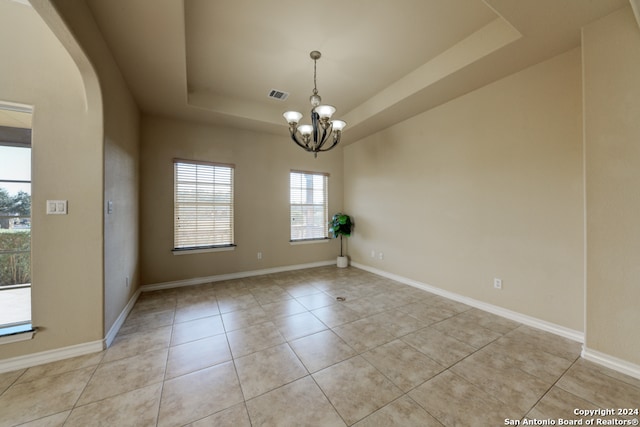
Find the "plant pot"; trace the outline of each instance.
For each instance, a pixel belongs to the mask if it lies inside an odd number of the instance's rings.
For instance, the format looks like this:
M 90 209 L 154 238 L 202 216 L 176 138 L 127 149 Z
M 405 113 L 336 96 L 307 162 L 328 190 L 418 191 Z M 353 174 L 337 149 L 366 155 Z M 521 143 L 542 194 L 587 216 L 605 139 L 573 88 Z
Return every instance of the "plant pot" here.
M 337 267 L 342 268 L 348 267 L 348 257 L 346 256 L 338 256 L 337 259 Z

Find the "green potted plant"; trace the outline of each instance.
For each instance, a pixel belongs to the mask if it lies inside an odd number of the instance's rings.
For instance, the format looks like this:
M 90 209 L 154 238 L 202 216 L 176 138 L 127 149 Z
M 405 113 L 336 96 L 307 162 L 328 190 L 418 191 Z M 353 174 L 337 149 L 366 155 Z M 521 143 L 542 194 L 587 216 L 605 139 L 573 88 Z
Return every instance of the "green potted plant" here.
M 349 215 L 342 213 L 336 213 L 329 223 L 329 233 L 335 238 L 340 237 L 340 255 L 337 259 L 337 267 L 343 268 L 348 266 L 348 260 L 347 256 L 343 256 L 343 249 L 342 240 L 343 236 L 349 237 L 352 231 L 353 223 Z

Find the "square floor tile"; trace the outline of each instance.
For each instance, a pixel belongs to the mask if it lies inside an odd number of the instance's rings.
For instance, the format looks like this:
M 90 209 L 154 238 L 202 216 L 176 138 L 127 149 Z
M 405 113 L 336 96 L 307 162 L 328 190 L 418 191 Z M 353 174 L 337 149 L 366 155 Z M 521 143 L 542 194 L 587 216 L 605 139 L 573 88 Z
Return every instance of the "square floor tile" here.
M 233 362 L 226 362 L 221 364 L 172 379 L 165 381 L 159 411 L 158 427 L 182 425 L 202 419 L 222 410 L 227 409 L 244 401 Z
M 271 320 L 271 317 L 260 307 L 256 307 L 246 310 L 239 310 L 221 314 L 224 327 L 227 332 L 244 328 Z
M 227 333 L 228 341 L 232 352 L 232 356 L 236 358 L 286 342 L 284 338 L 280 333 L 275 325 L 271 322 L 266 322 L 243 329 Z
M 281 285 L 285 291 L 295 298 L 323 292 L 321 290 L 311 285 L 305 284 L 297 284 L 293 284 L 285 285 Z
M 575 419 L 574 410 L 577 409 L 594 410 L 599 408 L 592 403 L 578 397 L 556 386 L 554 386 L 536 405 L 527 415 L 527 419 L 552 419 L 556 420 L 560 418 L 565 419 Z
M 118 336 L 126 335 L 131 333 L 147 331 L 165 326 L 169 326 L 173 324 L 175 313 L 175 309 L 165 310 L 165 311 L 140 313 L 136 315 L 129 315 L 124 323 L 118 332 Z
M 397 307 L 398 310 L 410 315 L 428 324 L 432 324 L 438 322 L 456 315 L 457 313 L 454 311 L 445 307 L 439 306 L 433 306 L 428 304 L 428 300 L 424 300 L 406 305 Z
M 329 327 L 333 328 L 334 327 L 360 319 L 363 316 L 349 308 L 343 304 L 333 304 L 312 311 L 313 314 Z
M 334 298 L 324 293 L 315 293 L 313 294 L 307 295 L 295 298 L 296 300 L 309 310 L 312 310 L 323 307 L 328 306 L 332 304 L 336 304 L 337 302 Z
M 192 372 L 227 361 L 231 360 L 232 358 L 225 333 L 210 337 L 172 347 L 169 349 L 169 353 L 165 378 L 172 378 Z
M 262 308 L 271 318 L 275 318 L 297 314 L 302 313 L 307 311 L 307 309 L 295 299 L 287 299 L 287 300 L 270 303 L 266 304 L 262 304 Z
M 179 302 L 175 312 L 175 322 L 183 322 L 196 319 L 218 315 L 220 314 L 217 301 L 214 297 L 210 296 L 203 300 L 199 297 L 195 297 L 197 300 L 183 305 Z
M 1 427 L 12 426 L 71 409 L 86 386 L 96 368 L 91 367 L 60 374 L 11 385 L 0 397 L 0 406 L 1 410 L 0 423 Z
M 369 415 L 402 395 L 402 391 L 391 382 L 372 365 L 359 355 L 315 373 L 312 376 L 344 420 L 350 425 Z
M 396 339 L 391 333 L 382 328 L 375 322 L 368 318 L 364 318 L 353 322 L 336 327 L 332 330 L 337 334 L 350 346 L 360 353 L 382 344 Z
M 346 425 L 311 377 L 307 376 L 255 398 L 247 401 L 247 407 L 253 425 L 260 426 L 264 425 L 283 427 L 312 426 L 341 427 Z
M 71 410 L 61 412 L 32 421 L 20 425 L 20 427 L 63 427 L 66 420 L 71 412 Z
M 378 323 L 380 327 L 390 332 L 395 337 L 400 337 L 416 331 L 425 327 L 428 326 L 428 322 L 422 321 L 410 315 L 396 309 L 392 309 L 369 317 L 371 321 Z
M 156 329 L 119 336 L 116 337 L 104 356 L 103 362 L 109 362 L 147 352 L 147 351 L 166 348 L 168 347 L 171 339 L 171 326 L 166 326 Z
M 306 367 L 309 372 L 315 372 L 347 359 L 358 353 L 349 346 L 338 336 L 330 330 L 326 330 L 293 341 L 289 343 L 292 348 Z
M 287 343 L 263 350 L 235 359 L 235 364 L 242 389 L 245 399 L 247 400 L 300 378 L 308 374 L 306 369 L 289 346 Z
M 279 302 L 285 300 L 294 298 L 282 288 L 276 285 L 265 287 L 261 287 L 256 289 L 250 290 L 256 300 L 261 304 L 266 304 L 275 302 Z
M 602 408 L 637 408 L 640 401 L 640 388 L 634 386 L 604 373 L 602 368 L 596 369 L 594 363 L 581 359 L 573 365 L 556 384 L 556 386 L 581 398 L 589 401 L 597 405 Z
M 0 373 L 0 395 L 10 386 L 18 380 L 26 372 L 25 368 L 21 370 L 8 372 L 4 373 Z M 37 378 L 32 378 L 35 379 Z
M 486 351 L 472 354 L 451 368 L 453 372 L 504 403 L 523 412 L 528 412 L 548 390 L 554 382 L 543 380 L 518 368 L 518 364 Z
M 544 380 L 554 382 L 571 366 L 575 359 L 569 360 L 548 352 L 546 347 L 542 346 L 537 346 L 518 336 L 515 336 L 509 333 L 480 350 L 480 352 L 486 352 L 497 355 L 515 365 L 520 369 Z
M 123 427 L 128 426 L 134 427 L 141 426 L 154 426 L 157 420 L 162 385 L 160 383 L 127 392 L 87 405 L 77 407 L 72 411 L 64 425 L 68 427 L 81 427 L 102 425 Z
M 405 336 L 400 338 L 405 342 L 444 366 L 448 367 L 452 365 L 475 351 L 475 348 L 440 332 L 435 329 L 428 327 L 411 334 Z
M 386 344 L 382 345 L 362 354 L 362 356 L 374 366 L 397 386 L 402 390 L 406 392 L 421 384 L 439 373 L 446 368 L 404 342 L 399 340 L 395 340 Z
M 173 346 L 196 340 L 221 334 L 225 332 L 221 316 L 217 315 L 174 324 L 171 340 L 171 345 Z
M 242 403 L 221 411 L 202 419 L 186 425 L 185 427 L 213 427 L 211 426 L 220 427 L 252 427 L 245 404 Z
M 284 317 L 279 317 L 273 321 L 278 328 L 281 334 L 289 341 L 327 329 L 327 326 L 319 320 L 311 312 L 302 313 Z
M 474 308 L 457 315 L 457 318 L 468 319 L 476 324 L 501 334 L 505 334 L 521 326 L 519 323 L 478 309 Z
M 442 427 L 442 424 L 429 414 L 421 407 L 410 398 L 403 396 L 387 405 L 355 424 L 354 427 L 386 427 L 390 426 L 413 427 Z
M 164 349 L 141 354 L 112 362 L 104 363 L 98 366 L 79 399 L 77 405 L 83 405 L 97 401 L 152 384 L 162 382 L 165 372 L 168 349 Z
M 17 383 L 44 378 L 42 377 L 57 375 L 75 370 L 91 367 L 96 367 L 103 360 L 105 353 L 104 351 L 71 358 L 36 366 L 29 368 L 17 379 Z M 2 391 L 1 386 L 0 388 L 0 394 Z
M 249 292 L 239 295 L 224 296 L 218 295 L 218 306 L 221 313 L 225 313 L 238 310 L 245 310 L 261 306 L 260 305 L 253 295 Z
M 496 426 L 503 425 L 506 418 L 519 420 L 524 416 L 523 412 L 510 408 L 500 401 L 449 371 L 445 371 L 408 393 L 410 397 L 445 426 Z
M 501 337 L 503 335 L 480 325 L 472 319 L 460 317 L 463 313 L 461 315 L 457 315 L 432 325 L 433 328 L 453 337 L 462 342 L 479 349 Z

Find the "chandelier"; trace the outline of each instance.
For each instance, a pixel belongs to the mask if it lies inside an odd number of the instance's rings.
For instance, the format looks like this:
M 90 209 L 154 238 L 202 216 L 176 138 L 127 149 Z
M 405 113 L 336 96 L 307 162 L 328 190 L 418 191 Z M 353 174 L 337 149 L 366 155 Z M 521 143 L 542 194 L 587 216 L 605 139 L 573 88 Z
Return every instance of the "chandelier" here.
M 342 131 L 346 125 L 345 121 L 337 120 L 331 120 L 331 117 L 336 110 L 332 105 L 321 105 L 321 98 L 318 94 L 316 82 L 316 62 L 321 56 L 320 51 L 313 51 L 309 54 L 314 63 L 314 87 L 313 92 L 309 99 L 312 106 L 311 113 L 311 125 L 307 124 L 297 125 L 303 116 L 300 112 L 294 111 L 287 111 L 283 115 L 289 126 L 289 130 L 292 140 L 300 147 L 309 152 L 313 152 L 315 157 L 317 157 L 317 153 L 330 150 L 336 146 L 340 141 Z M 331 140 L 330 145 L 324 147 L 329 140 Z

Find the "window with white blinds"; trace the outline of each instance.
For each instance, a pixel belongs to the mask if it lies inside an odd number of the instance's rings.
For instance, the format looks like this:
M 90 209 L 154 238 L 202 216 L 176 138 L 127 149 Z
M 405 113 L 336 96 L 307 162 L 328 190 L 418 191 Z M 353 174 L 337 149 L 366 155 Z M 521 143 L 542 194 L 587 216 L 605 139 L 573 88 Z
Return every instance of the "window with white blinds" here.
M 295 241 L 317 239 L 324 239 L 328 238 L 328 174 L 292 170 L 290 173 L 290 219 L 291 241 Z
M 174 250 L 180 250 L 201 249 L 234 246 L 234 165 L 174 159 Z

